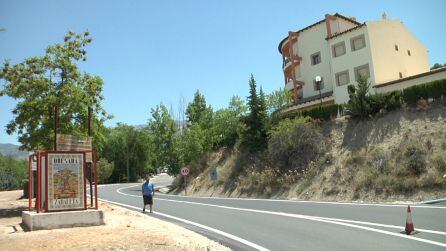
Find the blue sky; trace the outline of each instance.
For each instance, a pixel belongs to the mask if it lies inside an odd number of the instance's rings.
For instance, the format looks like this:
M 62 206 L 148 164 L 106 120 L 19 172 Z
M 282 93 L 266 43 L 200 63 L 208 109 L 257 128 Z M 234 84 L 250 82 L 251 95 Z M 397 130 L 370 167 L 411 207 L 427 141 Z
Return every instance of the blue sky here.
M 384 10 L 390 19 L 396 18 L 402 20 L 411 31 L 429 48 L 431 65 L 436 62 L 446 63 L 446 34 L 442 31 L 446 25 L 444 14 L 446 10 L 446 1 L 409 1 L 354 1 L 344 0 L 336 1 L 314 0 L 310 1 L 258 0 L 246 0 L 208 1 L 202 0 L 180 1 L 163 0 L 157 1 L 35 1 L 1 0 L 0 4 L 0 28 L 5 28 L 7 32 L 0 32 L 0 62 L 9 59 L 15 64 L 30 56 L 42 55 L 46 46 L 61 41 L 68 30 L 79 32 L 89 29 L 94 40 L 88 48 L 88 61 L 79 65 L 82 70 L 102 77 L 105 83 L 104 94 L 106 98 L 104 106 L 108 112 L 114 115 L 114 119 L 106 123 L 111 126 L 119 122 L 131 124 L 145 124 L 150 116 L 150 109 L 161 102 L 176 109 L 181 95 L 189 102 L 198 88 L 205 95 L 208 102 L 215 108 L 225 107 L 232 95 L 248 96 L 248 80 L 251 72 L 267 93 L 284 86 L 281 66 L 281 57 L 277 50 L 278 43 L 284 38 L 289 30 L 297 30 L 322 19 L 326 13 L 338 13 L 348 16 L 355 16 L 359 22 L 380 19 Z M 7 97 L 0 97 L 0 143 L 17 143 L 16 135 L 7 135 L 3 129 L 12 118 L 11 111 L 17 102 Z

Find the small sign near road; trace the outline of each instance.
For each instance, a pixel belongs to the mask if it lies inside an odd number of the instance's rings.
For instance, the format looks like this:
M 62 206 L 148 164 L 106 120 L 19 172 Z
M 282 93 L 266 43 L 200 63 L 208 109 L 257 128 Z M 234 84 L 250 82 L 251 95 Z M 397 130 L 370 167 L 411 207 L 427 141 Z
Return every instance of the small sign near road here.
M 186 176 L 189 174 L 189 168 L 187 167 L 182 167 L 180 171 L 181 175 Z
M 217 177 L 217 172 L 216 168 L 213 168 L 210 172 L 210 177 L 212 181 L 217 181 L 218 175 Z

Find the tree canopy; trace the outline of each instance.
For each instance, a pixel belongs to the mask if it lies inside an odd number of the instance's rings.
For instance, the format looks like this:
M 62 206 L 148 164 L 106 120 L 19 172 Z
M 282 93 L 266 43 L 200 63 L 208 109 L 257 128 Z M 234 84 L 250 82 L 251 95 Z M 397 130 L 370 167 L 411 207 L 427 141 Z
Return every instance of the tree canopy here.
M 88 107 L 92 107 L 94 126 L 92 132 L 95 139 L 101 139 L 101 131 L 104 121 L 110 117 L 100 104 L 104 98 L 102 94 L 103 82 L 100 77 L 80 72 L 76 63 L 87 60 L 86 46 L 93 41 L 88 31 L 80 34 L 69 31 L 62 44 L 58 43 L 47 48 L 43 56 L 30 57 L 21 62 L 16 64 L 6 61 L 0 69 L 0 78 L 6 82 L 3 88 L 0 92 L 0 96 L 6 95 L 18 101 L 17 105 L 13 110 L 14 119 L 7 124 L 6 128 L 7 134 L 18 133 L 18 140 L 21 144 L 21 148 L 29 150 L 44 149 L 48 150 L 52 148 L 55 126 L 54 119 L 58 116 L 57 132 L 75 135 L 86 135 L 87 127 Z

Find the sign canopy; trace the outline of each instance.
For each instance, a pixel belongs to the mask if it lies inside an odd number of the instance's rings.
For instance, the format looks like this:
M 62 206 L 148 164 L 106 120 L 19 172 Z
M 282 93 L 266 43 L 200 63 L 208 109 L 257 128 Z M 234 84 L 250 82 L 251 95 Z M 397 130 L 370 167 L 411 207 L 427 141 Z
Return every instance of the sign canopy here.
M 56 138 L 56 142 L 57 150 L 62 151 L 91 151 L 92 149 L 92 142 L 91 137 L 87 137 L 77 136 L 62 134 L 57 134 Z M 86 162 L 92 162 L 92 155 L 91 153 L 87 153 L 86 158 Z

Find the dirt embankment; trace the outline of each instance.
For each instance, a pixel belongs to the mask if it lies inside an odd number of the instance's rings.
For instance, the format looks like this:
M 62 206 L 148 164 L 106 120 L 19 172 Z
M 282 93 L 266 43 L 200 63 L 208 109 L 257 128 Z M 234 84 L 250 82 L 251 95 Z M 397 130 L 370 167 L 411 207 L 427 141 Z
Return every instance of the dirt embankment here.
M 21 211 L 27 210 L 27 199 L 19 199 L 22 194 L 21 191 L 9 191 L 0 193 L 0 250 L 124 250 L 221 250 L 230 250 L 225 247 L 196 233 L 171 223 L 162 221 L 153 217 L 105 203 L 99 203 L 100 208 L 105 212 L 105 226 L 82 227 L 26 232 L 21 228 Z
M 318 200 L 357 201 L 418 201 L 442 198 L 446 198 L 446 179 L 442 177 L 446 172 L 446 106 L 441 104 L 431 106 L 427 111 L 403 109 L 391 112 L 369 120 L 359 122 L 342 117 L 319 125 L 319 129 L 325 138 L 326 151 L 324 156 L 312 162 L 305 173 L 278 172 L 272 164 L 264 165 L 266 155 L 248 156 L 242 152 L 232 149 L 222 149 L 193 164 L 192 176 L 188 182 L 188 194 L 200 196 L 249 197 Z M 211 167 L 216 167 L 219 176 L 214 189 L 210 176 Z M 174 193 L 184 193 L 182 188 L 174 191 Z M 176 179 L 177 185 L 181 183 L 182 179 Z

